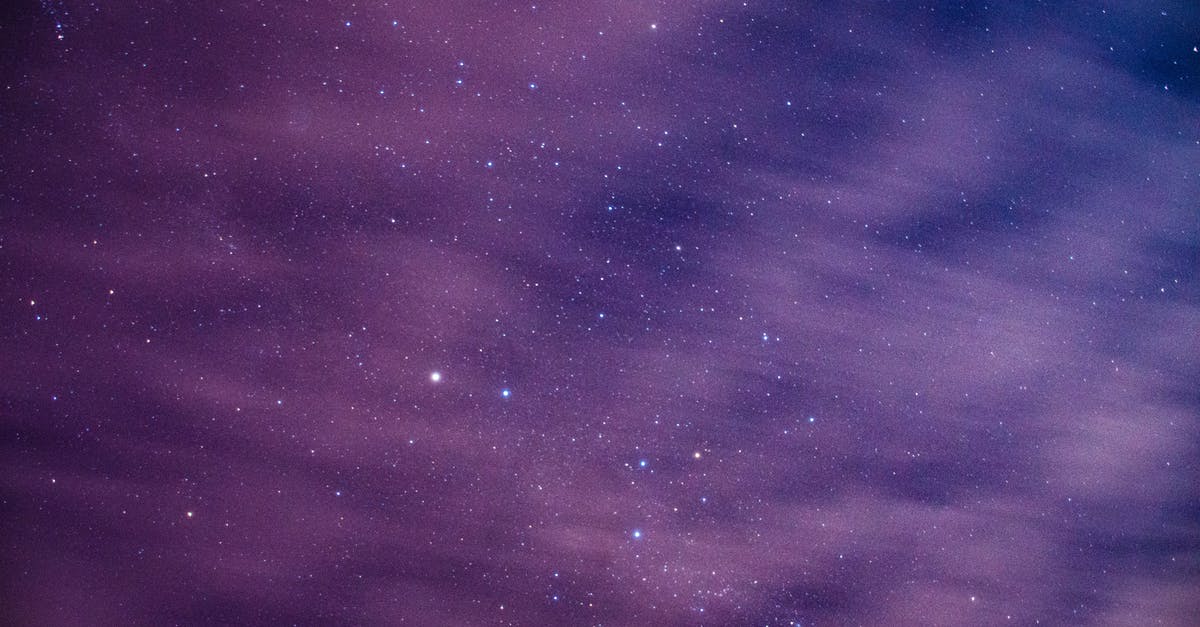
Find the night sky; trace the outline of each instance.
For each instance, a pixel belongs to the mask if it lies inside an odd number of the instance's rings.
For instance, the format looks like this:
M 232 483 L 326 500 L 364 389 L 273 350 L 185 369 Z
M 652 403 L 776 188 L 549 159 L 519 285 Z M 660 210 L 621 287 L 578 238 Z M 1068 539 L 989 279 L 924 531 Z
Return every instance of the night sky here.
M 1192 2 L 827 3 L 612 0 L 603 2 L 17 2 L 0 12 L 0 623 L 18 625 L 327 624 L 388 625 L 1198 625 L 1200 599 L 1200 6 Z

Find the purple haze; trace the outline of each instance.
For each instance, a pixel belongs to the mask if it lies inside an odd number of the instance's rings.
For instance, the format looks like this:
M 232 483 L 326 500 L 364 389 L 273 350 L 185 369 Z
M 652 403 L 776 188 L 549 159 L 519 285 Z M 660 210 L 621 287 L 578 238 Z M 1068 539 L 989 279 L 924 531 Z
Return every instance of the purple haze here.
M 0 103 L 0 245 L 3 333 L 0 475 L 0 614 L 13 624 L 807 625 L 1194 625 L 1200 612 L 1200 10 L 1195 3 L 953 4 L 738 2 L 485 3 L 453 1 L 404 4 L 21 2 L 4 9 Z

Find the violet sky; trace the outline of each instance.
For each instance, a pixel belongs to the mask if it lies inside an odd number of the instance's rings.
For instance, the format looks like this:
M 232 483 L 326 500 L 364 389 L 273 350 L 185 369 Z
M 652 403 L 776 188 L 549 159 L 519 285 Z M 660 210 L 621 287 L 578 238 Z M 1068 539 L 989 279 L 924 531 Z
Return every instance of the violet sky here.
M 2 8 L 0 73 L 0 369 L 0 623 L 17 625 L 328 624 L 381 625 L 1197 625 L 1200 602 L 1200 6 L 1192 2 L 801 3 L 797 2 L 104 2 L 19 0 Z

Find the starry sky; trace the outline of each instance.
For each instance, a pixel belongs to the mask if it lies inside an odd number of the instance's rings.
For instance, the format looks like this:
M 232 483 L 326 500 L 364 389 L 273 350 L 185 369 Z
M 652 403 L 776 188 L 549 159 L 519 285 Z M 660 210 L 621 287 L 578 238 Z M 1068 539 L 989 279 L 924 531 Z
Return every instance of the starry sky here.
M 616 0 L 609 2 L 18 2 L 5 4 L 0 22 L 0 609 L 4 624 L 717 625 L 1192 625 L 1200 613 L 1200 6 L 1190 2 L 825 3 Z

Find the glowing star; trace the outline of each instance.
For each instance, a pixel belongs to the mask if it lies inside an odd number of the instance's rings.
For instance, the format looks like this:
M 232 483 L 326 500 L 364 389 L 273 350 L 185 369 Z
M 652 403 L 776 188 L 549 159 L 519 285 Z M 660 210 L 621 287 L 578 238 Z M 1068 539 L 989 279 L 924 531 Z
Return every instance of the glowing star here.
M 643 468 L 647 467 L 648 463 L 648 461 L 644 459 L 639 461 L 639 467 Z
M 186 512 L 186 517 L 189 518 L 193 518 L 195 512 L 189 511 Z
M 512 393 L 510 389 L 506 388 L 503 388 L 500 393 L 501 397 L 506 399 L 511 397 Z
M 643 536 L 643 532 L 639 529 L 634 529 L 631 534 L 632 538 L 636 540 L 640 540 Z
M 429 376 L 431 383 L 439 383 L 442 379 L 442 374 L 437 371 L 433 371 Z
M 693 458 L 698 460 L 699 459 L 701 458 L 701 452 L 699 451 L 695 451 L 693 454 Z

